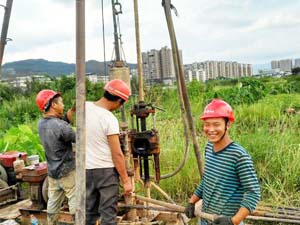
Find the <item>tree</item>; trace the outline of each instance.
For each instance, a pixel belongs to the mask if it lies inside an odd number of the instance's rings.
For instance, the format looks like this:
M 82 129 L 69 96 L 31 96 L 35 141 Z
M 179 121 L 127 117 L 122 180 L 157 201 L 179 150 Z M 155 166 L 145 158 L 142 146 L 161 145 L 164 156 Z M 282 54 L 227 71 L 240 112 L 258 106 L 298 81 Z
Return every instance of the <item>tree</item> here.
M 292 74 L 295 75 L 300 74 L 300 67 L 296 67 L 292 69 Z

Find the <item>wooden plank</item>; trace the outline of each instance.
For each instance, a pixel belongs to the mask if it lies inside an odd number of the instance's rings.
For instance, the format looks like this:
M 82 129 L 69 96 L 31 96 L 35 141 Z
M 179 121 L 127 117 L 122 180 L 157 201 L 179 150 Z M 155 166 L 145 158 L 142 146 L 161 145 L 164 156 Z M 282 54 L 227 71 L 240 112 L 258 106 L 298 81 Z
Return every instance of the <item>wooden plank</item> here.
M 20 208 L 28 208 L 30 207 L 32 203 L 30 199 L 26 199 L 26 200 L 21 201 L 15 204 L 10 205 L 6 207 L 0 209 L 0 219 L 7 220 L 13 219 L 13 220 L 20 216 L 22 214 L 19 211 Z

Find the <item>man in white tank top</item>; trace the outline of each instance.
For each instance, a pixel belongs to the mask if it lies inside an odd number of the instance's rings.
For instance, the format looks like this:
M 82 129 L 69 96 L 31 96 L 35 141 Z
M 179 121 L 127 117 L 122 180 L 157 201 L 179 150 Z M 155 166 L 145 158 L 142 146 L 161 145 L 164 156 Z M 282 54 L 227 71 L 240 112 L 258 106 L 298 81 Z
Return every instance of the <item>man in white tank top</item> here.
M 101 217 L 101 225 L 116 225 L 117 207 L 119 184 L 119 176 L 123 185 L 124 195 L 129 195 L 132 190 L 132 184 L 127 174 L 124 157 L 120 147 L 119 136 L 119 126 L 117 118 L 113 115 L 112 111 L 116 110 L 125 102 L 127 102 L 130 95 L 130 91 L 127 85 L 122 80 L 115 79 L 106 84 L 105 89 L 104 96 L 96 102 L 86 102 L 86 225 L 95 225 L 99 217 Z

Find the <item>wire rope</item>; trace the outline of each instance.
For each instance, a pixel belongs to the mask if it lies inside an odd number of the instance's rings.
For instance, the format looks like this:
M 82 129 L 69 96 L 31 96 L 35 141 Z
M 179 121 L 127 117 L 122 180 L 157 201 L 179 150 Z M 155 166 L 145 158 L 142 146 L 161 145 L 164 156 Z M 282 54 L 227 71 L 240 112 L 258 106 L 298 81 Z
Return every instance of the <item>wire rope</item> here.
M 104 66 L 104 72 L 105 82 L 107 77 L 107 72 L 106 57 L 106 49 L 105 28 L 104 13 L 104 7 L 103 0 L 101 0 L 101 4 L 102 18 L 102 32 L 103 48 Z

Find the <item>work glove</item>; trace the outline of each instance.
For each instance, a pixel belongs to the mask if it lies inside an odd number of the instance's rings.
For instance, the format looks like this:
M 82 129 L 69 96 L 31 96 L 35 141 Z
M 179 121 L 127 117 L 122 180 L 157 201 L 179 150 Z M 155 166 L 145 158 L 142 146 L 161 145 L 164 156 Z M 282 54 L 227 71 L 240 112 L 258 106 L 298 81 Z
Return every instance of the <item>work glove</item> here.
M 193 203 L 188 203 L 188 205 L 186 207 L 184 212 L 188 218 L 194 218 L 195 216 L 195 212 L 194 214 L 195 210 L 195 204 Z
M 218 218 L 214 220 L 213 225 L 234 225 L 232 221 L 230 216 L 222 216 L 218 217 Z

